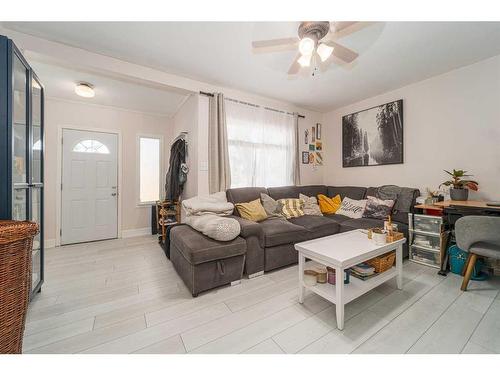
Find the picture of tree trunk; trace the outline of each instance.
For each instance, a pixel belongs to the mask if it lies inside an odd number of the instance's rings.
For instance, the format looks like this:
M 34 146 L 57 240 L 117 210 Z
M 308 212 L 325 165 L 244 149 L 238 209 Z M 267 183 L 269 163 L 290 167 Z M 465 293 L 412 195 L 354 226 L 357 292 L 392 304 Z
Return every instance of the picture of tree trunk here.
M 402 99 L 365 110 L 344 116 L 342 119 L 342 145 L 343 167 L 348 167 L 378 165 L 403 163 L 403 104 Z

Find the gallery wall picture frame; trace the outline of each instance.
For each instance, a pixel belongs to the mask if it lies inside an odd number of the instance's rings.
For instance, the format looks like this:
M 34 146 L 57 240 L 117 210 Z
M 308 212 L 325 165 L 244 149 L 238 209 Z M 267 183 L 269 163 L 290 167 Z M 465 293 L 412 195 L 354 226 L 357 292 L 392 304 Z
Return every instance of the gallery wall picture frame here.
M 321 136 L 322 128 L 322 124 L 318 123 L 316 125 L 316 140 L 321 140 L 322 134 Z
M 315 159 L 314 157 L 314 153 L 310 152 L 312 153 L 309 153 L 309 164 L 314 164 Z
M 315 126 L 314 126 L 310 129 L 312 130 L 311 133 L 311 142 L 315 142 L 316 131 L 315 130 Z
M 404 162 L 403 113 L 403 100 L 400 99 L 346 115 L 342 117 L 342 164 L 343 168 L 353 167 L 386 165 L 395 164 L 401 164 Z
M 321 152 L 316 152 L 315 158 L 316 164 L 317 165 L 322 166 L 323 164 L 323 156 Z
M 315 151 L 315 144 L 311 144 L 313 143 L 309 144 L 309 151 Z
M 309 164 L 309 151 L 302 151 L 302 164 Z
M 308 144 L 308 141 L 309 131 L 310 130 L 306 129 L 305 128 L 304 135 L 305 144 Z
M 316 141 L 315 147 L 316 149 L 316 151 L 322 151 L 322 142 L 320 141 Z

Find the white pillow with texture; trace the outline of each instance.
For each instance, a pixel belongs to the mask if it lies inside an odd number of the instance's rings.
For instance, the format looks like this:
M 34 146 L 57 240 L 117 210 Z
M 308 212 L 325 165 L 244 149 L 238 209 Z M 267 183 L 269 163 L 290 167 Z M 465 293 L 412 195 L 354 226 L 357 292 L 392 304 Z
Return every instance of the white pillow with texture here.
M 353 219 L 362 218 L 366 205 L 367 201 L 366 199 L 362 200 L 356 200 L 346 197 L 342 200 L 341 207 L 337 210 L 336 214 L 343 215 Z
M 303 210 L 305 215 L 308 215 L 323 216 L 323 215 L 318 204 L 317 198 L 313 196 L 309 197 L 305 195 L 300 193 L 299 195 L 299 199 L 301 199 L 304 203 Z

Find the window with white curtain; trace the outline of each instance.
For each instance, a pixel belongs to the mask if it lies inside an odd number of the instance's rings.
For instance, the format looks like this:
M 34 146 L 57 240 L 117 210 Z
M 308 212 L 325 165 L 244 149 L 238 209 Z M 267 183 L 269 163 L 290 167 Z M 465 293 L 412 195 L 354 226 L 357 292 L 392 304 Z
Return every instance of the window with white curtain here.
M 226 99 L 225 103 L 229 153 L 231 173 L 231 187 L 261 186 L 266 187 L 293 185 L 295 146 L 294 120 L 293 115 Z

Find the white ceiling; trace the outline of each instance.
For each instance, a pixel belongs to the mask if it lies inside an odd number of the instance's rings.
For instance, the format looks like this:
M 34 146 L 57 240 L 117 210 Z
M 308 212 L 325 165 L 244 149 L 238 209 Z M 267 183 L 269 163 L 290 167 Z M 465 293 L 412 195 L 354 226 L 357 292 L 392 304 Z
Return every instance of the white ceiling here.
M 133 83 L 114 79 L 103 76 L 46 64 L 35 61 L 30 61 L 30 64 L 38 75 L 45 88 L 45 95 L 48 97 L 53 97 L 80 102 L 111 106 L 132 110 L 170 116 L 174 114 L 185 99 L 186 95 Z M 75 84 L 79 82 L 87 82 L 94 85 L 95 93 L 95 98 L 83 98 L 74 93 Z
M 330 64 L 327 70 L 314 77 L 305 74 L 291 78 L 285 74 L 296 52 L 291 51 L 254 55 L 251 50 L 251 40 L 291 37 L 296 35 L 297 22 L 210 22 L 130 22 L 15 22 L 3 23 L 5 27 L 128 61 L 214 84 L 246 91 L 290 102 L 308 108 L 326 110 L 338 107 L 369 97 L 500 54 L 500 22 L 400 22 L 376 23 L 352 35 L 346 37 L 340 42 L 360 53 L 359 58 L 350 65 Z

